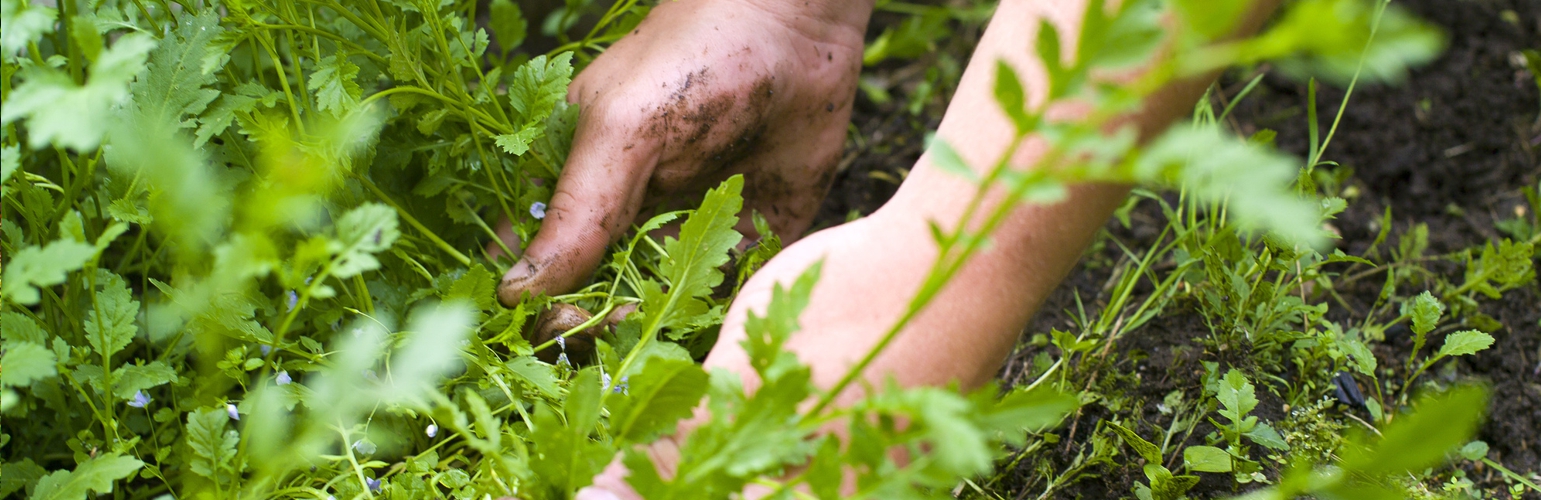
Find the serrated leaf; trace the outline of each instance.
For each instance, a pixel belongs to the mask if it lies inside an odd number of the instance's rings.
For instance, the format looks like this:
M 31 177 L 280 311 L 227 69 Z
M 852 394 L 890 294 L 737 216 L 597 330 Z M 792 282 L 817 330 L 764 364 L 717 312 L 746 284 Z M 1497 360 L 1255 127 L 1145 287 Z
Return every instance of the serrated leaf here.
M 79 269 L 95 255 L 95 249 L 93 245 L 62 238 L 43 247 L 30 246 L 14 253 L 5 265 L 0 290 L 6 298 L 23 305 L 33 305 L 38 303 L 40 298 L 38 287 L 46 287 L 64 283 L 68 272 Z
M 784 366 L 795 362 L 783 354 L 783 346 L 790 336 L 801 329 L 798 319 L 810 300 L 811 293 L 821 274 L 822 260 L 803 271 L 789 289 L 778 283 L 774 285 L 771 298 L 763 316 L 750 310 L 745 321 L 745 339 L 741 343 L 749 357 L 751 366 L 762 375 L 770 375 L 771 368 L 778 363 Z
M 193 452 L 193 456 L 189 463 L 192 472 L 200 476 L 218 482 L 236 470 L 233 463 L 236 457 L 239 436 L 235 430 L 226 430 L 229 417 L 227 409 L 210 407 L 192 411 L 187 414 L 186 435 L 186 443 Z
M 121 456 L 115 452 L 108 452 L 98 456 L 78 465 L 73 471 L 56 471 L 41 479 L 33 491 L 31 500 L 80 500 L 86 498 L 93 492 L 100 494 L 112 493 L 115 481 L 126 478 L 141 468 L 145 463 L 132 457 Z
M 29 0 L 0 0 L 0 23 L 3 23 L 4 29 L 0 36 L 0 51 L 8 58 L 23 51 L 29 42 L 38 41 L 42 35 L 53 32 L 57 13 L 54 9 L 43 4 L 33 5 Z
M 1236 424 L 1244 421 L 1247 415 L 1254 409 L 1258 402 L 1255 396 L 1254 387 L 1239 370 L 1231 369 L 1222 377 L 1217 396 L 1223 408 L 1218 412 Z
M 15 171 L 19 169 L 21 156 L 20 152 L 19 145 L 11 145 L 0 149 L 0 184 L 2 184 L 10 178 Z
M 1231 456 L 1223 450 L 1215 447 L 1207 446 L 1191 446 L 1184 449 L 1183 455 L 1186 468 L 1190 471 L 1221 473 L 1230 472 L 1232 468 Z
M 135 300 L 125 281 L 120 277 L 105 270 L 97 270 L 96 283 L 102 290 L 96 294 L 96 307 L 86 314 L 84 329 L 87 340 L 95 352 L 105 359 L 109 359 L 131 343 L 138 330 L 136 319 L 139 309 L 139 302 Z
M 1494 338 L 1489 334 L 1475 330 L 1465 330 L 1452 333 L 1446 336 L 1444 344 L 1436 354 L 1435 359 L 1453 356 L 1469 355 L 1489 348 L 1494 342 Z
M 1180 186 L 1207 202 L 1227 202 L 1229 213 L 1240 228 L 1247 229 L 1266 229 L 1288 242 L 1319 248 L 1327 240 L 1321 228 L 1319 204 L 1296 195 L 1289 185 L 1296 176 L 1298 162 L 1282 154 L 1229 135 L 1214 127 L 1173 127 L 1152 143 L 1134 162 L 1133 177 L 1142 182 L 1163 182 Z M 1234 168 L 1245 164 L 1248 168 Z
M 0 337 L 6 344 L 28 342 L 43 345 L 48 343 L 49 335 L 32 319 L 20 313 L 12 311 L 6 311 L 0 314 Z
M 521 156 L 529 151 L 530 145 L 542 132 L 542 128 L 537 123 L 531 123 L 526 125 L 518 131 L 512 134 L 503 134 L 495 137 L 495 143 L 506 152 L 517 156 Z
M 1422 336 L 1433 330 L 1436 326 L 1445 309 L 1444 304 L 1434 297 L 1428 291 L 1424 291 L 1414 299 L 1411 316 L 1411 328 L 1416 335 Z
M 1137 435 L 1135 432 L 1119 424 L 1112 422 L 1107 423 L 1120 437 L 1124 442 L 1149 464 L 1158 464 L 1162 463 L 1160 449 L 1153 444 Z
M 505 54 L 522 44 L 526 36 L 527 24 L 518 5 L 510 0 L 493 0 L 489 5 L 490 15 L 488 25 L 491 29 L 500 47 Z
M 22 72 L 26 80 L 11 91 L 0 112 L 0 123 L 7 124 L 26 117 L 29 146 L 35 150 L 51 144 L 83 152 L 95 149 L 114 120 L 112 110 L 128 96 L 128 83 L 144 66 L 146 56 L 156 44 L 155 40 L 146 34 L 136 32 L 122 36 L 92 64 L 90 74 L 84 85 L 76 85 L 67 74 L 50 68 L 32 67 Z
M 649 442 L 659 435 L 673 431 L 678 421 L 689 416 L 706 391 L 708 383 L 708 375 L 690 359 L 654 358 L 648 362 L 636 376 L 630 377 L 626 393 L 609 396 L 615 401 L 610 407 L 610 424 L 612 435 L 621 440 L 640 443 Z
M 339 278 L 346 278 L 379 268 L 380 264 L 373 254 L 388 249 L 400 235 L 397 215 L 394 209 L 386 205 L 378 203 L 366 203 L 351 210 L 336 221 L 336 238 L 330 248 L 336 255 L 332 271 L 333 275 Z
M 218 90 L 203 88 L 215 83 L 216 75 L 204 69 L 204 59 L 211 50 L 210 44 L 225 31 L 219 24 L 218 11 L 206 8 L 197 16 L 184 16 L 173 34 L 164 38 L 149 55 L 147 75 L 129 87 L 139 111 L 149 120 L 164 120 L 168 123 L 176 124 L 174 128 L 190 128 L 195 124 L 190 120 L 183 120 L 184 116 L 201 114 L 208 104 L 221 94 Z
M 8 342 L 4 356 L 0 360 L 0 387 L 21 387 L 30 385 L 33 381 L 50 377 L 56 375 L 56 361 L 54 352 L 39 344 L 28 342 Z
M 472 303 L 479 310 L 490 310 L 495 306 L 497 278 L 482 265 L 477 263 L 471 265 L 467 271 L 453 282 L 444 297 L 448 299 L 460 299 Z
M 222 94 L 202 116 L 195 136 L 194 147 L 201 147 L 213 137 L 224 132 L 240 113 L 252 113 L 258 105 L 273 107 L 282 95 L 252 80 L 244 83 L 233 92 Z
M 306 87 L 314 93 L 318 106 L 321 110 L 330 112 L 334 117 L 340 117 L 357 107 L 362 93 L 356 79 L 361 68 L 348 60 L 346 52 L 325 56 L 317 62 Z
M 508 86 L 508 97 L 513 108 L 526 123 L 539 123 L 544 121 L 554 108 L 556 103 L 565 99 L 573 72 L 571 52 L 564 52 L 548 60 L 545 55 L 537 56 L 519 67 L 511 76 L 511 81 Z
M 125 365 L 114 370 L 114 383 L 113 394 L 123 400 L 128 400 L 133 398 L 137 392 L 172 382 L 178 378 L 175 370 L 161 361 L 154 361 L 143 365 Z
M 12 494 L 34 484 L 49 473 L 29 458 L 23 458 L 19 461 L 0 464 L 0 497 L 10 498 Z
M 538 391 L 544 398 L 555 398 L 559 396 L 556 377 L 552 372 L 552 366 L 540 362 L 532 357 L 518 357 L 509 361 L 505 366 L 515 377 L 519 381 Z
M 664 244 L 666 255 L 660 264 L 660 274 L 668 278 L 669 289 L 666 293 L 655 283 L 644 283 L 642 293 L 644 301 L 638 310 L 646 315 L 647 330 L 644 336 L 668 329 L 687 327 L 693 317 L 710 312 L 702 298 L 710 295 L 713 288 L 721 284 L 724 278 L 720 267 L 729 261 L 729 251 L 741 241 L 742 235 L 733 229 L 744 200 L 740 195 L 743 185 L 743 175 L 735 175 L 707 193 L 701 205 L 680 227 L 679 239 L 666 238 Z

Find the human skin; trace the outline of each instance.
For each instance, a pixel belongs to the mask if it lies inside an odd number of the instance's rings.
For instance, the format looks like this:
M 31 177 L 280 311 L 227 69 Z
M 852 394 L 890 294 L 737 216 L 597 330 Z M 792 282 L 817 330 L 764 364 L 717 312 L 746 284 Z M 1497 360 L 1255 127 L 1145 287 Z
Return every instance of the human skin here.
M 905 311 L 938 254 L 928 224 L 954 229 L 976 189 L 973 183 L 937 168 L 929 154 L 922 156 L 894 197 L 875 213 L 860 220 L 812 234 L 785 249 L 747 282 L 727 313 L 718 342 L 705 362 L 707 369 L 722 369 L 739 374 L 750 391 L 759 383 L 741 346 L 748 310 L 763 311 L 775 284 L 787 286 L 814 262 L 823 262 L 822 277 L 799 321 L 803 328 L 784 346 L 811 367 L 814 384 L 830 388 L 877 343 Z M 958 384 L 967 390 L 989 381 L 1040 304 L 1071 269 L 1104 221 L 1128 194 L 1128 185 L 1084 184 L 1070 187 L 1068 198 L 1053 205 L 1022 205 L 1014 208 L 992 236 L 992 243 L 974 256 L 939 294 L 862 373 L 874 387 L 889 378 L 905 386 Z M 1003 0 L 985 32 L 937 132 L 981 175 L 1005 153 L 1016 135 L 1011 122 L 992 97 L 997 60 L 1014 67 L 1034 103 L 1042 103 L 1048 77 L 1032 49 L 1040 19 L 1055 24 L 1065 41 L 1076 38 L 1086 0 Z M 1144 139 L 1158 133 L 1190 108 L 1212 78 L 1204 77 L 1173 83 L 1148 99 L 1143 109 L 1118 121 L 1135 126 Z M 625 469 L 615 462 L 578 496 L 592 500 L 637 497 L 624 482 Z M 1032 136 L 1009 160 L 1015 168 L 1033 168 L 1045 154 L 1045 143 Z M 670 475 L 678 434 L 648 449 L 663 472 Z M 1274 5 L 1263 1 L 1239 30 L 1253 32 Z M 1079 119 L 1078 106 L 1067 105 L 1048 110 L 1056 120 Z M 979 214 L 988 214 L 1004 200 L 1004 191 L 990 191 Z M 838 405 L 861 398 L 863 384 L 853 384 L 835 400 Z M 682 434 L 704 415 L 681 425 Z M 1137 76 L 1138 72 L 1105 77 L 1117 79 Z M 805 2 L 787 2 L 783 7 L 799 8 Z M 969 224 L 977 228 L 984 215 Z M 855 16 L 831 16 L 847 21 Z
M 613 44 L 573 81 L 567 98 L 581 107 L 570 156 L 556 185 L 540 230 L 499 285 L 499 300 L 510 308 L 530 293 L 565 294 L 585 282 L 606 254 L 606 247 L 628 231 L 633 221 L 654 212 L 691 208 L 706 190 L 735 174 L 745 175 L 745 216 L 736 229 L 745 234 L 755 234 L 749 214 L 754 210 L 766 216 L 774 232 L 790 242 L 806 231 L 832 180 L 842 150 L 861 63 L 862 40 L 872 1 L 793 2 L 762 0 L 677 0 L 660 3 L 632 33 Z M 499 230 L 510 249 L 520 248 L 506 220 Z

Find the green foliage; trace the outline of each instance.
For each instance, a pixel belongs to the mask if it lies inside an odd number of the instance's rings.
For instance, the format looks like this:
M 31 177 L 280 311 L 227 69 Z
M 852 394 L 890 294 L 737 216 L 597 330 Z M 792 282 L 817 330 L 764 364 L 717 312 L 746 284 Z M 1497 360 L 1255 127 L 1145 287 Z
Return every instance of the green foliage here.
M 109 492 L 123 497 L 568 498 L 619 453 L 633 472 L 628 481 L 648 498 L 724 498 L 755 482 L 786 495 L 805 486 L 818 497 L 931 498 L 988 472 L 1005 447 L 1026 450 L 1060 438 L 1055 426 L 1083 404 L 1118 405 L 1117 399 L 1061 380 L 973 391 L 857 383 L 863 367 L 904 328 L 902 322 L 834 387 L 815 387 L 810 368 L 785 349 L 821 273 L 816 264 L 747 318 L 743 343 L 754 373 L 705 372 L 696 362 L 715 336 L 730 298 L 716 296 L 738 243 L 744 179 L 735 176 L 707 194 L 697 210 L 659 214 L 618 244 L 591 284 L 570 296 L 532 297 L 505 309 L 492 297 L 503 265 L 480 251 L 500 217 L 526 242 L 540 227 L 531 205 L 547 202 L 569 151 L 579 110 L 565 102 L 572 76 L 601 49 L 636 25 L 647 8 L 625 0 L 600 13 L 576 0 L 534 27 L 513 2 L 437 2 L 328 0 L 187 4 L 106 2 L 61 4 L 61 11 L 17 0 L 3 0 L 4 133 L 0 137 L 0 179 L 6 194 L 0 394 L 1 495 L 76 499 Z M 1047 137 L 1053 158 L 1085 158 L 1052 169 L 972 168 L 943 142 L 930 145 L 933 160 L 972 181 L 1005 186 L 1014 201 L 1053 201 L 1074 181 L 1118 181 L 1180 188 L 1190 196 L 1179 209 L 1228 207 L 1229 224 L 1184 228 L 1177 273 L 1206 294 L 1237 313 L 1230 332 L 1257 332 L 1260 346 L 1341 353 L 1374 341 L 1362 331 L 1318 327 L 1326 310 L 1286 297 L 1306 276 L 1270 285 L 1263 273 L 1318 272 L 1323 219 L 1343 207 L 1297 196 L 1294 161 L 1207 123 L 1146 142 L 1101 120 L 1055 124 L 1041 119 L 1047 106 L 1074 98 L 1092 104 L 1096 118 L 1126 113 L 1167 80 L 1228 63 L 1282 56 L 1336 70 L 1370 39 L 1303 37 L 1297 9 L 1335 6 L 1352 15 L 1333 22 L 1347 33 L 1362 33 L 1370 20 L 1342 1 L 1300 3 L 1261 41 L 1212 46 L 1248 2 L 1227 2 L 1214 9 L 1179 1 L 1177 42 L 1210 51 L 1156 52 L 1166 36 L 1161 2 L 1090 3 L 1078 41 L 1045 23 L 1035 48 L 1050 73 L 1049 101 L 1037 104 L 1010 66 L 997 65 L 995 92 L 1020 135 Z M 1219 435 L 1182 451 L 1186 471 L 1261 475 L 1241 441 L 1284 450 L 1284 440 L 1254 414 L 1259 390 L 1237 372 L 1215 373 L 1215 397 L 1172 405 L 1190 428 L 1213 410 Z M 633 303 L 639 310 L 599 341 L 591 366 L 542 363 L 531 354 L 565 344 L 529 345 L 524 330 L 550 302 L 605 312 Z M 1466 284 L 1431 289 L 1456 317 L 1473 317 L 1465 299 L 1527 284 L 1534 243 L 1516 240 L 1469 255 Z M 982 20 L 987 8 L 888 5 L 913 15 L 867 48 L 866 63 L 928 54 L 955 20 Z M 1113 430 L 1146 461 L 1142 498 L 1179 499 L 1198 479 L 1166 469 L 1172 434 L 1151 442 L 1114 423 Z M 1391 78 L 1430 47 L 1426 29 L 1389 12 L 1381 32 L 1394 44 L 1366 58 L 1371 78 Z M 918 311 L 986 241 L 992 227 L 961 225 L 937 235 L 942 254 L 913 307 Z M 667 478 L 642 450 L 695 413 L 704 395 L 709 416 L 680 443 L 681 461 Z M 1080 365 L 1117 335 L 1108 319 L 1095 331 L 1056 331 L 1053 343 Z M 739 257 L 739 284 L 781 246 L 758 217 L 759 245 Z M 1490 346 L 1486 333 L 1454 332 L 1425 364 Z M 1098 81 L 1095 71 L 1154 62 L 1153 79 L 1122 87 Z M 1108 462 L 1116 443 L 1100 428 L 1075 472 Z M 520 44 L 535 27 L 564 44 L 550 54 L 531 53 Z M 1135 329 L 1162 307 L 1136 308 L 1123 329 Z M 1422 258 L 1426 235 L 1399 249 L 1404 260 Z M 678 237 L 654 241 L 652 231 L 683 218 Z M 587 14 L 601 14 L 585 36 L 568 33 Z M 842 427 L 848 442 L 819 434 L 830 426 Z M 1285 336 L 1280 325 L 1302 325 L 1301 338 Z M 1253 238 L 1247 230 L 1269 231 L 1285 239 Z M 492 37 L 474 25 L 486 13 Z M 485 54 L 495 36 L 502 54 Z M 848 406 L 833 401 L 860 392 Z

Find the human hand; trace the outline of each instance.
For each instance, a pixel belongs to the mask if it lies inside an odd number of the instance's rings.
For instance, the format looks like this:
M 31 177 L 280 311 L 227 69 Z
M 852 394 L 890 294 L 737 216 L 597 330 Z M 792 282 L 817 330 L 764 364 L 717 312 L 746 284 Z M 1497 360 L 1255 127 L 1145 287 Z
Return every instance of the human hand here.
M 751 210 L 764 214 L 774 231 L 790 241 L 807 229 L 831 181 L 841 152 L 860 68 L 863 32 L 870 9 L 868 2 L 830 2 L 834 6 L 815 8 L 744 1 L 678 0 L 659 4 L 633 32 L 610 47 L 573 81 L 567 98 L 581 107 L 572 152 L 557 183 L 541 229 L 519 260 L 506 274 L 498 290 L 500 302 L 511 306 L 530 293 L 562 294 L 579 286 L 601 262 L 608 244 L 619 238 L 638 216 L 688 207 L 707 190 L 733 174 L 745 174 L 746 209 L 738 230 L 752 235 Z

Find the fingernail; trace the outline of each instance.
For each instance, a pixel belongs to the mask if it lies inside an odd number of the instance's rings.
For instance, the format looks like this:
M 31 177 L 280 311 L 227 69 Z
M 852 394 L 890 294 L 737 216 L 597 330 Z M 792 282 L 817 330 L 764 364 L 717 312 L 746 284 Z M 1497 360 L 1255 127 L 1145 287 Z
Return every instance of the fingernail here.
M 521 282 L 529 280 L 534 276 L 536 269 L 527 259 L 521 259 L 513 265 L 505 275 L 504 282 Z

